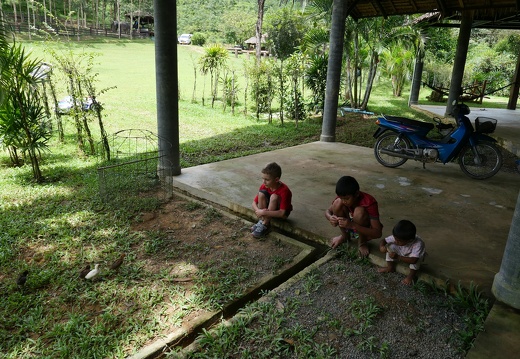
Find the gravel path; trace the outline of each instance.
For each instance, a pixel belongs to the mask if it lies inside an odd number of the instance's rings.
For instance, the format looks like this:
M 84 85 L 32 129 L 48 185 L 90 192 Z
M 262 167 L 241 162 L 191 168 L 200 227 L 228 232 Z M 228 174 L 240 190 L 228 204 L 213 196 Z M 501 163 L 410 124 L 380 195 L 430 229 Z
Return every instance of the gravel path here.
M 375 266 L 353 262 L 344 257 L 330 260 L 308 269 L 297 279 L 293 279 L 272 293 L 269 301 L 275 301 L 278 308 L 285 308 L 296 299 L 300 299 L 298 307 L 284 325 L 289 326 L 301 325 L 310 331 L 315 331 L 314 340 L 319 343 L 330 345 L 335 348 L 338 358 L 436 358 L 443 359 L 465 357 L 457 349 L 462 346 L 457 332 L 464 330 L 464 319 L 446 306 L 448 302 L 443 294 L 428 291 L 428 295 L 401 283 L 404 275 L 396 273 L 380 274 Z

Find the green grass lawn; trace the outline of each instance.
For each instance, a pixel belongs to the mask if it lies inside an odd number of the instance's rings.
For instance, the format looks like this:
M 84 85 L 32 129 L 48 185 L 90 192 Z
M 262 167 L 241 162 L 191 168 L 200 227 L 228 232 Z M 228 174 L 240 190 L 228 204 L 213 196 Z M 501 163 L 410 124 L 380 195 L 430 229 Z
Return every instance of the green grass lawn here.
M 66 120 L 66 143 L 59 143 L 54 137 L 50 142 L 49 151 L 42 154 L 41 167 L 45 182 L 41 184 L 32 183 L 31 166 L 11 167 L 7 152 L 0 152 L 0 288 L 0 299 L 0 356 L 7 358 L 54 358 L 123 357 L 123 347 L 143 344 L 147 333 L 154 333 L 160 324 L 154 321 L 153 307 L 168 288 L 149 289 L 128 293 L 128 301 L 140 300 L 143 311 L 123 314 L 111 311 L 110 301 L 114 293 L 121 290 L 120 283 L 102 283 L 103 291 L 97 291 L 74 280 L 77 268 L 100 258 L 116 258 L 120 252 L 138 245 L 141 241 L 128 227 L 138 213 L 157 208 L 158 200 L 129 197 L 114 206 L 103 202 L 99 196 L 97 169 L 105 163 L 100 158 L 85 156 L 76 148 L 72 122 Z M 206 107 L 201 104 L 203 82 L 201 74 L 197 74 L 196 104 L 191 102 L 194 76 L 193 65 L 203 48 L 183 46 L 179 48 L 179 82 L 181 98 L 179 104 L 181 155 L 181 166 L 186 167 L 318 140 L 321 132 L 320 118 L 301 121 L 297 127 L 289 120 L 282 127 L 276 118 L 272 123 L 243 115 L 243 102 L 234 116 L 218 102 L 213 110 L 209 107 L 209 87 L 206 83 Z M 98 89 L 116 86 L 100 98 L 105 108 L 105 126 L 109 134 L 125 129 L 143 129 L 156 132 L 154 42 L 149 40 L 132 41 L 105 41 L 73 43 L 69 46 L 75 51 L 100 53 L 95 69 L 99 74 Z M 365 119 L 357 115 L 338 121 L 337 141 L 367 146 L 373 146 L 374 118 Z M 369 109 L 377 114 L 384 112 L 417 118 L 425 118 L 407 107 L 407 94 L 398 99 L 389 98 L 391 93 L 388 81 L 380 80 L 375 87 Z M 30 285 L 36 292 L 25 296 L 16 286 L 16 277 L 25 269 L 31 270 Z M 26 46 L 38 57 L 48 62 L 53 62 L 44 51 L 46 47 L 59 45 L 51 43 L 26 42 Z M 105 308 L 96 319 L 88 317 L 82 309 L 95 305 Z M 243 67 L 244 56 L 238 59 L 230 56 L 230 62 L 239 72 Z M 145 279 L 140 273 L 132 272 L 133 278 Z M 92 123 L 94 135 L 99 138 L 96 126 Z M 60 91 L 61 96 L 67 95 L 64 86 Z

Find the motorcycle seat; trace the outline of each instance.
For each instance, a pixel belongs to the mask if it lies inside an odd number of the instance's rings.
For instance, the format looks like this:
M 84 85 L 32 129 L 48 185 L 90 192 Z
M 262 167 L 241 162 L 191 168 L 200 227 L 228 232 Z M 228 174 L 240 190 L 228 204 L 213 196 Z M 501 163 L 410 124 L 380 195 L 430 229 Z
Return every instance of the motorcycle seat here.
M 406 118 L 397 116 L 384 115 L 385 119 L 392 122 L 396 122 L 405 125 L 417 127 L 426 129 L 430 130 L 434 128 L 434 124 Z

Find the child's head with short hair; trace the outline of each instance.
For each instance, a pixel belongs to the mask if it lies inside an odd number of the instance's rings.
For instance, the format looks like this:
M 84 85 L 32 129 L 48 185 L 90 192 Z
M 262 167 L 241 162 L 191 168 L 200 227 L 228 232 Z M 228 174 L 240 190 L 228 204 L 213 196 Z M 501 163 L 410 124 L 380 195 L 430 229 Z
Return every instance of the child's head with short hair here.
M 359 185 L 355 178 L 354 178 L 350 176 L 343 176 L 337 181 L 336 188 L 336 195 L 340 197 L 351 196 L 355 195 L 360 189 Z
M 395 239 L 399 242 L 408 243 L 412 241 L 416 238 L 416 227 L 411 221 L 407 220 L 401 220 L 393 227 L 392 233 Z
M 282 174 L 282 172 L 281 168 L 277 163 L 273 162 L 272 162 L 270 163 L 269 163 L 263 168 L 261 172 L 264 174 L 268 176 L 272 179 L 280 178 Z

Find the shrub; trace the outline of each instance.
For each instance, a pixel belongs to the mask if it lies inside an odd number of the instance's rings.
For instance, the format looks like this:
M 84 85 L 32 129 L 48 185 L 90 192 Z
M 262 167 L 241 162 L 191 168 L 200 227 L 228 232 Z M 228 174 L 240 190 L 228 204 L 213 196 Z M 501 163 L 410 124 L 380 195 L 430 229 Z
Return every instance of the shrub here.
M 193 45 L 202 46 L 206 43 L 206 39 L 205 35 L 199 32 L 200 33 L 194 33 L 191 39 L 191 42 Z

